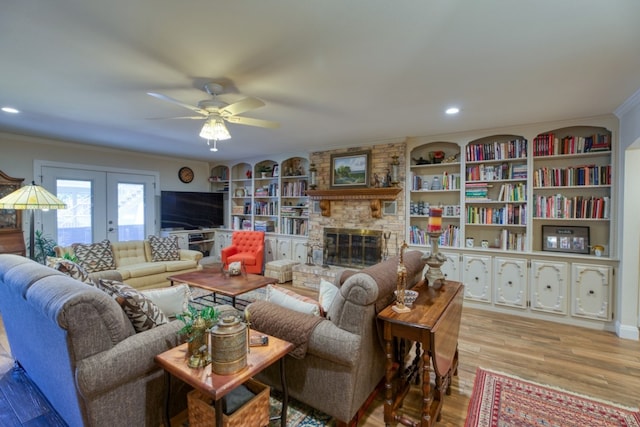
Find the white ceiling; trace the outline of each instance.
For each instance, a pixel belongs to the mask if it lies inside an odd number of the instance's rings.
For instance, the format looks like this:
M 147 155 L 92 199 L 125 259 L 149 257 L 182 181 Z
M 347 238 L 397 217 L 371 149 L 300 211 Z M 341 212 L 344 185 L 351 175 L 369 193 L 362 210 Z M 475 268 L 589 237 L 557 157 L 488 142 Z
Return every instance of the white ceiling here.
M 313 151 L 400 138 L 591 116 L 611 113 L 640 88 L 640 0 L 260 0 L 250 1 L 184 0 L 3 0 L 0 10 L 0 106 L 10 105 L 23 111 L 18 115 L 0 114 L 0 130 L 194 159 L 227 161 L 276 153 Z M 232 140 L 219 143 L 220 151 L 211 154 L 198 134 L 203 122 L 194 120 L 149 120 L 153 118 L 190 115 L 189 110 L 149 96 L 146 92 L 159 92 L 193 105 L 208 97 L 201 89 L 205 81 L 221 81 L 230 93 L 222 97 L 230 103 L 248 96 L 261 98 L 267 105 L 243 115 L 280 122 L 279 130 L 229 124 Z M 462 109 L 458 117 L 445 116 L 444 109 L 452 104 Z

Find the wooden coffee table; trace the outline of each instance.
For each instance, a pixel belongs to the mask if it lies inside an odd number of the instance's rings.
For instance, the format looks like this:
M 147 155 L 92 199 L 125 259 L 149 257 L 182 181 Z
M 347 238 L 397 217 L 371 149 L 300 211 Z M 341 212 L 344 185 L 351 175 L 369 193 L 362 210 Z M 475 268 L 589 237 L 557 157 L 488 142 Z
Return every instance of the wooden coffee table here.
M 253 274 L 231 276 L 216 270 L 206 268 L 202 270 L 169 276 L 168 279 L 173 287 L 174 282 L 185 283 L 189 285 L 211 291 L 214 295 L 214 303 L 216 302 L 215 295 L 218 293 L 232 298 L 232 305 L 236 307 L 236 296 L 268 285 L 277 283 L 277 279 Z
M 288 402 L 288 392 L 285 375 L 284 365 L 285 355 L 293 349 L 294 345 L 291 343 L 272 336 L 268 336 L 269 344 L 265 346 L 251 347 L 247 357 L 247 366 L 237 373 L 228 375 L 219 375 L 212 372 L 211 365 L 201 368 L 190 368 L 187 363 L 187 342 L 156 356 L 154 360 L 165 370 L 165 383 L 166 387 L 164 416 L 165 426 L 170 426 L 169 402 L 170 396 L 170 376 L 172 375 L 214 399 L 215 403 L 216 426 L 222 426 L 222 398 L 230 392 L 278 360 L 280 364 L 280 372 L 283 395 L 281 417 L 281 426 L 285 427 Z M 264 334 L 251 330 L 251 334 L 264 336 Z

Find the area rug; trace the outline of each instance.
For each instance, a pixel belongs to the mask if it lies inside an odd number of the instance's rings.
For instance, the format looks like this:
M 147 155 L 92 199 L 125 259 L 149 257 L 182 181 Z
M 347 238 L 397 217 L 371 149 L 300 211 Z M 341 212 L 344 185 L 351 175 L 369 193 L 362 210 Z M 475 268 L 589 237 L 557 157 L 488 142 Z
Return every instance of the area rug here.
M 593 399 L 555 388 L 522 380 L 508 375 L 478 368 L 469 405 L 465 427 L 527 427 L 531 426 L 584 427 L 588 426 L 611 427 L 640 427 L 640 412 L 636 409 L 631 409 Z
M 318 427 L 331 426 L 335 425 L 330 416 L 293 399 L 289 399 L 287 415 L 287 427 Z M 280 415 L 281 401 L 281 394 L 277 391 L 271 388 L 270 403 L 270 418 L 277 417 Z M 270 421 L 269 427 L 279 427 L 281 423 L 279 419 Z

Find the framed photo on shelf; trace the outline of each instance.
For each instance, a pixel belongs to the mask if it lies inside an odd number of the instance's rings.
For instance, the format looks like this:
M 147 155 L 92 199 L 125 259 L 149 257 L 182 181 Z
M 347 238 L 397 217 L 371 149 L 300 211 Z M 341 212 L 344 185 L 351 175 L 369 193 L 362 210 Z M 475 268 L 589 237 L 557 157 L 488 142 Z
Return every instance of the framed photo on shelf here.
M 369 187 L 371 164 L 371 150 L 357 151 L 331 155 L 331 161 L 330 186 L 332 189 Z
M 542 225 L 542 251 L 560 252 L 580 254 L 590 254 L 590 231 L 589 227 L 579 226 L 566 226 Z

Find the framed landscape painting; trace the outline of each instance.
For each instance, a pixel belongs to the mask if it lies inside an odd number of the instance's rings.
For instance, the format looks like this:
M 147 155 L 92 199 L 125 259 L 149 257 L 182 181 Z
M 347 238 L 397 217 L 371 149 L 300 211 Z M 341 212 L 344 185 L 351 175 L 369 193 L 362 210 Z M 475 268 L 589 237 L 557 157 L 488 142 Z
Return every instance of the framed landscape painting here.
M 335 189 L 346 188 L 351 188 L 368 187 L 370 179 L 371 150 L 366 151 L 350 152 L 331 155 L 331 177 L 330 186 Z

